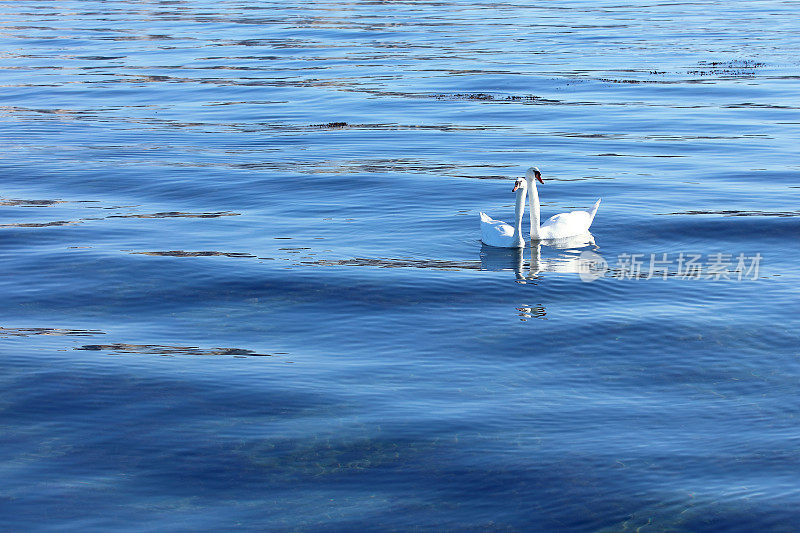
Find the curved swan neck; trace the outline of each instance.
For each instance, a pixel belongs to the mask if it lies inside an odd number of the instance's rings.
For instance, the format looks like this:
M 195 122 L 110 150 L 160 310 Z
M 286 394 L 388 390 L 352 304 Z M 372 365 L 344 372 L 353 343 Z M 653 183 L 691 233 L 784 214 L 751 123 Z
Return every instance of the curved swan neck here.
M 527 191 L 527 187 L 519 187 L 516 192 L 515 215 L 514 238 L 516 242 L 521 243 L 523 242 L 522 233 L 522 221 L 525 208 L 525 200 Z
M 530 208 L 530 236 L 532 240 L 540 240 L 540 205 L 537 187 L 534 178 L 526 178 L 530 192 L 529 200 Z

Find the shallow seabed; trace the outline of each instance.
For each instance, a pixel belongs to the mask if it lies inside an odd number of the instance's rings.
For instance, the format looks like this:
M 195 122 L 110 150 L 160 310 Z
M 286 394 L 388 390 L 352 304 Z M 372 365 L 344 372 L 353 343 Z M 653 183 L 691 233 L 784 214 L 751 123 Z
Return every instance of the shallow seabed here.
M 502 2 L 32 1 L 0 1 L 0 291 L 0 525 L 8 531 L 376 530 L 794 531 L 800 518 L 799 347 L 800 125 L 800 21 L 797 2 Z M 513 218 L 512 178 L 534 163 L 543 171 L 543 216 L 603 201 L 592 228 L 594 243 L 554 243 L 513 251 L 481 247 L 477 212 Z M 603 267 L 587 276 L 581 257 Z

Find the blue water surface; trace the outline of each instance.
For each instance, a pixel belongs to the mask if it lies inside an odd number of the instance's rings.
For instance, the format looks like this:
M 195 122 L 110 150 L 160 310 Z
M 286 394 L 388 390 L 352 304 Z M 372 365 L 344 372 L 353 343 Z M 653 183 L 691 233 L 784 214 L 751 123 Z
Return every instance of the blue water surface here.
M 800 7 L 793 1 L 598 2 L 352 1 L 0 1 L 0 369 L 0 526 L 8 531 L 362 531 L 795 531 L 800 517 L 800 332 L 797 259 L 800 255 Z M 539 188 L 544 216 L 601 203 L 589 241 L 533 244 L 522 250 L 492 249 L 479 243 L 478 212 L 513 219 L 512 179 L 535 164 L 546 180 Z M 598 256 L 609 267 L 590 277 L 581 260 Z

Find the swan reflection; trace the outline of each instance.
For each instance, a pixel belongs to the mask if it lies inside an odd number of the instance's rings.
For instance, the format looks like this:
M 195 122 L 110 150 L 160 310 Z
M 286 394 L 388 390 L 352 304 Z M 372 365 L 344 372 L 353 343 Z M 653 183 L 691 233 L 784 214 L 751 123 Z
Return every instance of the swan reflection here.
M 551 239 L 546 239 L 538 241 L 539 244 L 563 250 L 570 249 L 575 249 L 579 250 L 591 246 L 596 248 L 594 237 L 589 231 L 584 233 L 567 237 Z M 533 245 L 537 241 L 531 241 Z
M 503 248 L 482 244 L 480 254 L 481 266 L 481 270 L 492 271 L 514 270 L 517 271 L 522 269 L 524 247 L 516 248 Z
M 531 306 L 517 307 L 517 315 L 520 321 L 524 322 L 534 318 L 543 320 L 547 320 L 545 307 L 541 305 Z
M 601 257 L 598 253 L 598 248 L 591 233 L 587 232 L 583 234 L 564 238 L 534 241 L 529 244 L 529 248 L 500 248 L 483 245 L 480 252 L 481 270 L 494 271 L 513 270 L 517 281 L 521 283 L 538 278 L 540 274 L 547 272 L 583 275 L 587 267 L 585 259 L 581 252 L 591 250 L 593 256 Z M 548 247 L 556 250 L 556 254 L 547 254 Z M 530 260 L 525 264 L 526 254 L 530 254 Z

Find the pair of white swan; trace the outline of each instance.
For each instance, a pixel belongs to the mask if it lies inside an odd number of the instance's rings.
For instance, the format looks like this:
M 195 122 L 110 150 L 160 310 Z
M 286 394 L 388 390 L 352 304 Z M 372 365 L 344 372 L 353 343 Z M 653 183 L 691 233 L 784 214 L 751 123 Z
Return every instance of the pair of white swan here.
M 579 235 L 588 232 L 600 203 L 600 199 L 595 203 L 591 211 L 573 211 L 554 215 L 540 225 L 540 206 L 537 188 L 535 180 L 544 183 L 538 168 L 532 167 L 526 171 L 526 178 L 517 178 L 512 192 L 516 192 L 515 215 L 515 223 L 513 227 L 504 222 L 495 220 L 484 213 L 480 212 L 482 242 L 491 246 L 507 248 L 516 248 L 525 247 L 525 241 L 522 235 L 522 220 L 524 212 L 525 197 L 530 189 L 529 203 L 530 207 L 530 238 L 535 241 L 558 239 Z

